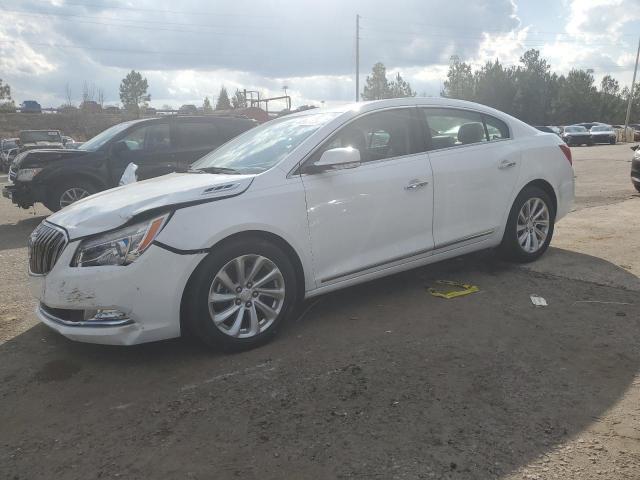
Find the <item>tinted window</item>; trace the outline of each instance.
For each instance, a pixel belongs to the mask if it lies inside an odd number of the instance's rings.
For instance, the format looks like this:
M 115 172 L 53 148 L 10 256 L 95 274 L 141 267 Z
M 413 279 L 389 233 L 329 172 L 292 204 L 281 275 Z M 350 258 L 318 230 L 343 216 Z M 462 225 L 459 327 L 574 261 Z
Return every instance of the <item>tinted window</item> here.
M 507 127 L 506 123 L 496 118 L 484 115 L 485 123 L 488 135 L 490 141 L 506 139 L 510 138 L 508 126 Z M 539 127 L 539 129 L 544 128 L 546 132 L 553 133 L 551 129 L 547 127 Z
M 406 155 L 420 151 L 419 146 L 415 146 L 419 125 L 409 109 L 397 109 L 367 115 L 350 123 L 341 129 L 328 140 L 314 156 L 313 161 L 318 160 L 324 151 L 334 148 L 351 147 L 360 150 L 361 162 L 373 161 Z
M 431 136 L 431 148 L 432 150 L 478 143 L 487 141 L 483 120 L 480 114 L 468 111 L 452 109 L 431 108 L 427 109 L 421 109 L 426 119 Z
M 214 124 L 210 123 L 176 123 L 175 126 L 178 145 L 183 148 L 192 149 L 213 148 L 223 143 L 220 132 Z
M 165 123 L 157 123 L 145 126 L 136 129 L 129 133 L 122 139 L 127 145 L 130 151 L 136 151 L 143 150 L 149 152 L 157 152 L 169 150 L 171 145 L 169 129 L 169 125 Z

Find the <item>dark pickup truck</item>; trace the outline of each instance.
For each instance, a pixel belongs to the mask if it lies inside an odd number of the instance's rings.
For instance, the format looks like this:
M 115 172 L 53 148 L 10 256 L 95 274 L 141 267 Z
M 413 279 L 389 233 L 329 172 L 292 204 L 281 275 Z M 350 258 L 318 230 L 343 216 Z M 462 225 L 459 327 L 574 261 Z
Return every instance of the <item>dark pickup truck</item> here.
M 57 211 L 74 202 L 97 192 L 118 186 L 125 169 L 131 162 L 138 166 L 136 174 L 139 181 L 177 171 L 186 171 L 193 162 L 232 138 L 256 125 L 255 121 L 243 117 L 212 115 L 194 117 L 182 116 L 154 118 L 125 122 L 109 128 L 83 144 L 77 150 L 57 149 L 37 149 L 18 153 L 9 171 L 9 183 L 1 193 L 19 207 L 28 208 L 38 201 L 53 211 Z

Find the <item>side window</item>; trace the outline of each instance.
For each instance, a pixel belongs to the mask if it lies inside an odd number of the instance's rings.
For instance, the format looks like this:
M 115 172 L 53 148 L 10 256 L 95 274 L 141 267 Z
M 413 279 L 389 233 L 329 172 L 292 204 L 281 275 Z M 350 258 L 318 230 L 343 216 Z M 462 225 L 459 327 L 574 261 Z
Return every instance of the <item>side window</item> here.
M 175 125 L 177 141 L 180 147 L 189 150 L 212 148 L 216 147 L 225 141 L 221 137 L 221 133 L 213 123 L 203 122 L 194 122 L 192 123 L 178 123 Z
M 509 131 L 508 127 L 505 122 L 493 117 L 484 115 L 484 117 L 486 126 L 490 141 L 507 139 L 510 138 Z
M 122 139 L 127 145 L 130 151 L 159 152 L 169 150 L 171 145 L 169 129 L 169 125 L 156 123 L 136 129 L 129 133 Z
M 410 109 L 396 109 L 367 115 L 350 123 L 342 128 L 335 134 L 314 154 L 312 161 L 319 159 L 324 151 L 334 148 L 351 147 L 359 150 L 362 162 L 374 161 L 416 153 L 422 150 L 416 143 L 420 126 L 416 118 L 412 116 Z
M 483 120 L 481 115 L 475 112 L 453 109 L 431 108 L 422 109 L 431 135 L 431 150 L 434 150 L 483 142 L 487 141 Z

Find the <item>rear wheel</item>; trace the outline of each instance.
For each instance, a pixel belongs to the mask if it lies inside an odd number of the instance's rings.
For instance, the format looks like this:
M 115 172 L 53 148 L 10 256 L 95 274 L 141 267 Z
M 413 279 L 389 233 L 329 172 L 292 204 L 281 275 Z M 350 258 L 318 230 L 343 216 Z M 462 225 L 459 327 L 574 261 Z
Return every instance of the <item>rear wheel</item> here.
M 246 238 L 233 243 L 228 243 L 206 257 L 193 274 L 186 299 L 184 324 L 190 332 L 209 346 L 229 351 L 245 350 L 264 344 L 276 334 L 282 322 L 295 304 L 297 293 L 294 268 L 290 260 L 280 248 L 260 238 Z
M 633 184 L 635 188 L 639 193 L 640 191 L 640 183 L 636 183 L 634 182 Z
M 527 186 L 518 196 L 515 200 L 509 215 L 502 242 L 499 249 L 504 256 L 511 260 L 524 263 L 533 261 L 540 257 L 547 249 L 551 241 L 554 229 L 555 210 L 550 197 L 544 190 L 535 186 Z
M 55 212 L 63 208 L 89 196 L 97 192 L 99 190 L 90 182 L 83 179 L 65 181 L 63 184 L 53 189 L 49 198 L 45 205 L 51 210 Z

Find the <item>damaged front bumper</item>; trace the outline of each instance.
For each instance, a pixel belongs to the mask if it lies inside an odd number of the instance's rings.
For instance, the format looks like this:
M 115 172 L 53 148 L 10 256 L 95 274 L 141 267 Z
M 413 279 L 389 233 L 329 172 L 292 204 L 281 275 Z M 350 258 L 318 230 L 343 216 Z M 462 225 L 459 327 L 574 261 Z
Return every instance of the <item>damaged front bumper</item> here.
M 68 244 L 50 272 L 45 275 L 30 274 L 31 292 L 40 302 L 35 313 L 41 321 L 54 330 L 73 340 L 100 344 L 129 345 L 172 338 L 180 336 L 180 306 L 184 289 L 190 275 L 205 254 L 179 255 L 153 244 L 135 263 L 125 266 L 85 267 L 70 267 L 71 261 L 79 242 L 75 241 Z
M 18 182 L 14 183 L 10 183 L 3 187 L 2 192 L 2 196 L 9 199 L 18 206 L 26 209 L 32 206 L 37 202 L 42 200 L 44 197 L 44 193 L 43 189 L 34 186 L 29 182 Z

